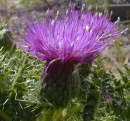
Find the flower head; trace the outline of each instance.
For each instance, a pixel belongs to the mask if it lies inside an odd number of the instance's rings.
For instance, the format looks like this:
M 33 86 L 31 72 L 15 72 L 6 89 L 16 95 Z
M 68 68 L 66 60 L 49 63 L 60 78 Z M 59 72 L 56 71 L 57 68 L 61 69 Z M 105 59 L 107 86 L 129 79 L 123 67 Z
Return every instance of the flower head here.
M 75 10 L 72 4 L 65 14 L 59 15 L 59 11 L 57 11 L 56 16 L 53 11 L 51 15 L 49 11 L 47 11 L 45 21 L 38 20 L 38 17 L 34 22 L 28 14 L 23 15 L 26 21 L 26 27 L 25 32 L 21 35 L 23 37 L 17 36 L 18 41 L 13 41 L 16 45 L 20 47 L 24 50 L 27 51 L 32 55 L 42 60 L 46 60 L 46 62 L 43 74 L 41 78 L 41 84 L 40 95 L 43 100 L 49 102 L 57 107 L 66 106 L 73 96 L 79 92 L 79 76 L 75 68 L 75 64 L 80 63 L 86 63 L 95 59 L 106 47 L 110 45 L 116 40 L 113 38 L 119 36 L 122 32 L 117 29 L 116 26 L 119 20 L 114 23 L 110 22 L 111 17 L 107 19 L 108 13 L 106 10 L 103 14 L 96 12 L 93 14 L 89 8 L 86 14 L 83 6 L 81 11 Z
M 32 55 L 42 60 L 52 61 L 53 60 L 60 60 L 63 62 L 72 61 L 81 62 L 85 62 L 90 61 L 96 58 L 99 54 L 101 52 L 108 46 L 112 44 L 115 40 L 114 36 L 115 37 L 116 37 L 123 33 L 116 28 L 119 19 L 114 23 L 110 22 L 111 17 L 111 13 L 109 19 L 108 16 L 108 12 L 104 10 L 104 13 L 97 13 L 99 12 L 92 13 L 91 9 L 89 8 L 86 14 L 84 10 L 84 4 L 81 11 L 78 11 L 73 8 L 75 7 L 71 5 L 70 9 L 66 11 L 66 13 L 60 16 L 58 10 L 55 16 L 53 12 L 50 15 L 49 9 L 46 13 L 46 17 L 44 21 L 38 20 L 36 16 L 36 21 L 32 23 L 31 21 L 32 21 L 31 17 L 27 14 L 23 15 L 26 21 L 26 26 L 27 26 L 25 31 L 22 35 L 22 37 L 18 36 L 17 37 L 19 41 L 15 42 L 13 41 L 16 45 L 20 47 L 24 50 L 29 52 Z

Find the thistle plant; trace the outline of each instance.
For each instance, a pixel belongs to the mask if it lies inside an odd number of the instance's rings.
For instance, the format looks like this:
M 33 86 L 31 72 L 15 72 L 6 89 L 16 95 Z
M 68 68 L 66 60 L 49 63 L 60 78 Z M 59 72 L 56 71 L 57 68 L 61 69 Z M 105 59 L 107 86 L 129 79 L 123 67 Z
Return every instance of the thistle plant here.
M 88 75 L 91 71 L 89 66 L 100 54 L 103 51 L 109 46 L 115 42 L 115 40 L 126 30 L 122 31 L 118 30 L 117 26 L 119 19 L 114 23 L 110 22 L 112 14 L 111 12 L 108 19 L 109 12 L 107 11 L 102 12 L 104 13 L 92 12 L 90 6 L 86 13 L 85 8 L 85 4 L 80 11 L 74 10 L 75 6 L 71 4 L 68 10 L 60 14 L 60 11 L 55 12 L 47 9 L 45 20 L 43 21 L 39 20 L 34 10 L 35 20 L 27 13 L 23 13 L 22 15 L 25 21 L 25 24 L 19 19 L 20 22 L 25 25 L 25 30 L 23 34 L 16 26 L 16 29 L 19 34 L 15 34 L 17 39 L 11 39 L 12 42 L 18 47 L 22 49 L 38 59 L 45 61 L 45 65 L 40 79 L 39 92 L 40 101 L 45 103 L 51 104 L 45 109 L 50 109 L 45 113 L 44 120 L 50 121 L 53 120 L 53 115 L 58 117 L 57 120 L 61 120 L 65 118 L 60 115 L 58 116 L 60 109 L 64 108 L 71 104 L 72 100 L 80 98 L 81 94 L 80 90 L 82 81 L 83 78 L 87 78 Z M 57 111 L 57 115 L 53 112 Z M 77 109 L 74 108 L 73 111 Z M 59 109 L 59 112 L 58 112 L 57 109 Z M 96 113 L 93 114 L 96 115 Z
M 11 49 L 12 45 L 12 44 L 7 35 L 7 32 L 9 34 L 10 33 L 8 29 L 6 29 L 6 26 L 8 26 L 4 23 L 3 22 L 0 26 L 0 50 L 1 48 L 3 53 L 4 53 L 9 50 Z

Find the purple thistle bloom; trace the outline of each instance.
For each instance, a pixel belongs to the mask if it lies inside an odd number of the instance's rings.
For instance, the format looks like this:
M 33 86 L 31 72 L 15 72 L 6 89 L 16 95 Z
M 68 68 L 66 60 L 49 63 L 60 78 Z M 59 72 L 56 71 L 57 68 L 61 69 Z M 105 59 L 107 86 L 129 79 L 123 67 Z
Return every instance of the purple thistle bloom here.
M 22 35 L 22 37 L 18 35 L 16 36 L 19 41 L 11 41 L 19 47 L 28 52 L 33 56 L 37 58 L 46 62 L 41 80 L 41 84 L 40 95 L 43 101 L 47 101 L 46 100 L 57 107 L 66 106 L 71 99 L 71 98 L 75 96 L 79 91 L 80 84 L 79 75 L 75 69 L 75 64 L 82 63 L 86 63 L 95 59 L 103 50 L 114 42 L 116 37 L 124 33 L 120 31 L 116 28 L 119 18 L 114 24 L 110 21 L 112 13 L 108 19 L 107 17 L 109 13 L 105 10 L 103 14 L 98 12 L 92 13 L 90 8 L 86 14 L 85 12 L 84 5 L 82 6 L 82 10 L 80 11 L 75 10 L 72 4 L 65 14 L 59 15 L 59 11 L 57 11 L 56 16 L 53 11 L 51 15 L 49 10 L 47 11 L 45 21 L 38 20 L 37 16 L 35 22 L 28 14 L 22 14 L 26 22 L 26 27 L 25 31 Z M 35 12 L 34 13 L 36 16 Z
M 29 52 L 32 55 L 36 57 L 41 60 L 45 60 L 49 61 L 56 60 L 61 60 L 63 63 L 68 61 L 72 61 L 86 63 L 86 62 L 94 60 L 99 54 L 101 52 L 108 46 L 112 44 L 115 40 L 115 38 L 123 33 L 116 28 L 118 21 L 119 23 L 119 18 L 114 24 L 110 21 L 112 13 L 110 16 L 110 18 L 106 18 L 108 17 L 108 12 L 104 10 L 104 13 L 97 13 L 99 12 L 92 13 L 91 9 L 89 8 L 87 12 L 86 14 L 84 10 L 84 6 L 83 6 L 81 11 L 74 10 L 74 6 L 71 6 L 69 10 L 67 10 L 65 14 L 64 14 L 59 17 L 59 12 L 58 10 L 56 15 L 52 14 L 51 16 L 49 13 L 49 9 L 46 13 L 46 17 L 45 21 L 41 21 L 37 19 L 37 16 L 35 22 L 31 23 L 32 19 L 31 18 L 27 13 L 23 15 L 26 21 L 26 25 L 27 27 L 25 31 L 26 32 L 22 34 L 22 37 L 18 36 L 17 37 L 18 41 L 13 41 L 15 44 L 24 50 Z

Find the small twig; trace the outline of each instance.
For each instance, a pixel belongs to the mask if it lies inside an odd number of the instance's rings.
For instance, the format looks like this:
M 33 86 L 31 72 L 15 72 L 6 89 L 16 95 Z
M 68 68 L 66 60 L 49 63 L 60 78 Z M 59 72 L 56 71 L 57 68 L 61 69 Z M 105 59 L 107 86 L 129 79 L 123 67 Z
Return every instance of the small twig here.
M 126 21 L 121 21 L 118 23 L 125 24 L 129 24 L 130 22 L 130 20 L 124 20 Z
M 51 10 L 53 7 L 53 5 L 49 2 L 46 0 L 43 1 L 48 5 L 48 6 Z
M 102 85 L 102 80 L 98 80 L 101 81 L 99 83 L 99 87 L 100 87 L 98 92 L 97 99 L 97 103 L 94 110 L 94 114 L 93 115 L 95 121 L 97 115 L 100 104 L 101 98 Z

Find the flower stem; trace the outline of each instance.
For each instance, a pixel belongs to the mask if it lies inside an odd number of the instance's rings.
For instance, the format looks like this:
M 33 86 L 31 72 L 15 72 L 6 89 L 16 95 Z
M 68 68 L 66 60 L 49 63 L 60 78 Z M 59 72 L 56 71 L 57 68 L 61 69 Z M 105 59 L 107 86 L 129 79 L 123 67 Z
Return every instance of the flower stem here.
M 53 121 L 54 110 L 52 109 L 45 111 L 44 114 L 44 121 Z
M 12 90 L 10 94 L 9 93 L 9 97 L 4 103 L 4 104 L 7 103 L 14 93 L 13 90 L 17 84 L 19 79 L 19 78 L 24 70 L 25 67 L 27 62 L 27 54 L 25 55 L 23 55 L 22 59 L 21 59 L 23 63 L 22 64 L 20 69 L 19 70 L 17 75 L 14 80 L 12 84 L 12 86 L 11 90 Z
M 54 114 L 54 121 L 60 121 L 64 119 L 64 114 L 63 113 L 64 109 L 62 108 L 58 109 L 57 109 Z
M 22 58 L 23 62 L 20 69 L 19 70 L 19 71 L 16 77 L 13 82 L 12 86 L 13 86 L 18 82 L 19 78 L 24 70 L 25 66 L 27 62 L 27 54 Z
M 80 103 L 75 104 L 74 106 L 71 106 L 73 107 L 68 110 L 67 109 L 67 113 L 64 119 L 65 120 L 67 120 L 69 118 L 75 113 L 84 107 L 84 104 Z
M 0 117 L 5 121 L 11 121 L 11 118 L 4 112 L 0 110 Z
M 101 97 L 102 85 L 102 81 L 103 80 L 99 79 L 99 89 L 97 97 L 97 102 L 95 107 L 93 117 L 95 121 L 96 118 L 96 114 L 97 116 L 98 109 L 100 105 Z

